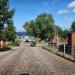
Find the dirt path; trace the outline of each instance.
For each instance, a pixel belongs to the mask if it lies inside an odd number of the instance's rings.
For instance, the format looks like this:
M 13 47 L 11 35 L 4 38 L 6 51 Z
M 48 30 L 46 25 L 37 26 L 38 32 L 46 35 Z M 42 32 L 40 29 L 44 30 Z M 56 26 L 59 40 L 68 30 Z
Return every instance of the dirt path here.
M 31 47 L 28 45 L 23 44 L 23 45 L 18 48 L 18 49 L 5 52 L 1 52 L 0 55 L 0 75 L 21 75 L 25 73 L 29 73 L 31 75 L 75 75 L 75 63 L 73 63 L 62 58 L 52 53 L 47 52 L 47 51 L 37 47 Z

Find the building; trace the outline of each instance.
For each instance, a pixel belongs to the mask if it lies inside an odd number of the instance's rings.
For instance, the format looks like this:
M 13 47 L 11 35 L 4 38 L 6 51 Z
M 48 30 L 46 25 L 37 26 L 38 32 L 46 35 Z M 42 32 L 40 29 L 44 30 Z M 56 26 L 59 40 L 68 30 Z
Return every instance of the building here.
M 1 40 L 0 41 L 0 48 L 5 48 L 5 41 Z
M 25 32 L 17 32 L 16 34 L 17 38 L 22 39 L 26 36 L 27 36 L 27 33 Z
M 71 54 L 74 55 L 75 51 L 75 32 L 70 32 L 68 35 L 68 46 L 69 46 L 71 50 Z

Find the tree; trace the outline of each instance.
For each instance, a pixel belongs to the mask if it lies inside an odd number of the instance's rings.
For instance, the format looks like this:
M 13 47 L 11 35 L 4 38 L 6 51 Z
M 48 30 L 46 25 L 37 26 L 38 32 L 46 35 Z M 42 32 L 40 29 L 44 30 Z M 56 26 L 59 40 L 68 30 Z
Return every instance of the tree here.
M 63 30 L 61 27 L 57 26 L 55 26 L 55 30 L 56 34 L 59 34 L 57 35 L 65 39 L 66 38 L 68 37 L 69 30 L 67 29 Z
M 9 22 L 5 29 L 5 37 L 7 41 L 11 41 L 11 42 L 15 41 L 16 35 L 16 30 L 13 24 L 13 21 L 11 20 L 9 20 Z
M 13 16 L 14 12 L 14 9 L 9 9 L 9 3 L 8 5 L 9 0 L 0 0 L 0 40 L 4 38 L 4 34 L 3 36 L 5 25 L 8 25 L 9 20 L 11 20 Z
M 35 36 L 36 38 L 37 34 L 37 27 L 36 23 L 32 20 L 30 22 L 26 22 L 23 27 L 24 27 L 24 28 L 30 36 Z
M 50 14 L 44 13 L 39 15 L 38 15 L 36 19 L 37 26 L 39 30 L 39 36 L 41 39 L 48 38 L 53 38 L 54 28 L 54 20 L 52 15 Z
M 75 32 L 75 21 L 73 21 L 71 27 L 71 31 Z
M 63 29 L 63 33 L 62 36 L 64 39 L 68 37 L 69 30 L 65 29 L 64 31 Z
M 36 37 L 37 36 L 43 40 L 43 39 L 48 38 L 53 38 L 54 33 L 53 35 L 54 31 L 54 20 L 52 15 L 50 14 L 45 13 L 38 15 L 36 19 L 35 20 L 35 21 L 26 22 L 23 27 L 24 27 L 24 28 L 28 33 L 28 34 Z
M 57 35 L 62 37 L 63 35 L 63 31 L 61 27 L 57 26 L 55 26 L 56 31 L 55 29 L 56 34 L 59 34 Z

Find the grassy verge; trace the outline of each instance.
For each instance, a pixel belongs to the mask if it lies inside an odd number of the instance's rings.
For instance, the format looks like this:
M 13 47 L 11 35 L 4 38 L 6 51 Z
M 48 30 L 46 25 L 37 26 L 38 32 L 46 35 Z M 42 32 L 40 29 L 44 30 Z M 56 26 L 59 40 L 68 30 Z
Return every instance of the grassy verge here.
M 7 45 L 3 48 L 0 48 L 0 52 L 8 51 L 19 46 L 20 46 L 20 41 L 15 41 L 17 42 L 8 42 L 8 44 L 5 44 Z
M 43 47 L 44 42 L 38 42 L 36 43 L 38 47 Z
M 42 48 L 48 50 L 46 51 L 52 52 L 53 50 L 52 46 L 45 45 L 47 46 L 42 46 Z
M 12 48 L 20 46 L 20 42 L 11 42 L 8 44 L 7 45 L 8 48 Z

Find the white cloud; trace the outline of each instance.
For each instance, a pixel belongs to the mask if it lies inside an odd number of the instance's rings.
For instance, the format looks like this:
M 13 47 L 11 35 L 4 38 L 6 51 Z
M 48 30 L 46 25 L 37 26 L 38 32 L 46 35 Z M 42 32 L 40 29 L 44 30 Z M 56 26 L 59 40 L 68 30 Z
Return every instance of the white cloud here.
M 58 15 L 59 14 L 69 13 L 70 11 L 66 9 L 64 10 L 62 9 L 58 11 Z
M 75 0 L 71 2 L 66 6 L 66 9 L 60 9 L 58 12 L 58 14 L 62 14 L 69 13 L 75 14 Z
M 75 0 L 70 3 L 68 5 L 69 8 L 74 8 L 75 6 Z
M 69 22 L 74 20 L 73 19 L 73 18 L 66 16 L 65 15 L 64 20 Z
M 72 13 L 75 13 L 75 7 L 73 10 L 72 8 Z
M 75 8 L 71 9 L 67 9 L 63 10 L 65 9 L 62 10 L 62 9 L 58 11 L 58 14 L 66 14 L 70 13 L 71 14 L 75 14 Z

